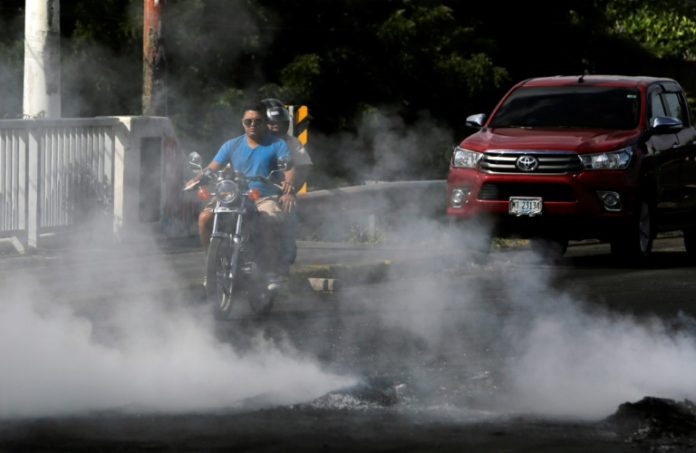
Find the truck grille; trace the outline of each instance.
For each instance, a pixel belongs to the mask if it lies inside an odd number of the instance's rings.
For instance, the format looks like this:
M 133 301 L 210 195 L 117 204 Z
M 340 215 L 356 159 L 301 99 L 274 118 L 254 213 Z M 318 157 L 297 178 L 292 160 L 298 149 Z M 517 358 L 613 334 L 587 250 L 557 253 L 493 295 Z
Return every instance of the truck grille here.
M 526 173 L 524 174 L 537 173 L 549 174 L 556 173 L 568 173 L 580 171 L 583 167 L 577 153 L 570 151 L 550 151 L 528 150 L 488 150 L 483 155 L 480 162 L 480 170 L 484 172 L 493 173 Z M 537 162 L 537 166 L 532 169 L 523 170 L 517 166 L 518 159 L 523 156 L 527 156 L 535 158 Z
M 477 198 L 480 200 L 491 200 L 506 201 L 512 196 L 518 196 L 541 197 L 546 201 L 562 201 L 571 202 L 576 200 L 574 195 L 570 186 L 563 184 L 556 183 L 546 184 L 522 183 L 484 183 L 481 187 Z

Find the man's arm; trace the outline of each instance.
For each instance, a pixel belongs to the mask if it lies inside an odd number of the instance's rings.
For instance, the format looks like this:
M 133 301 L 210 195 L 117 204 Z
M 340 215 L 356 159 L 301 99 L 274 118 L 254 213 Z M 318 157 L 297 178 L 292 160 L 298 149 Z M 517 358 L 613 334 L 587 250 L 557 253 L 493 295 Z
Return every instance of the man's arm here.
M 295 205 L 295 195 L 298 189 L 294 184 L 295 176 L 295 172 L 294 167 L 285 171 L 284 174 L 285 178 L 282 184 L 283 188 L 283 192 L 281 195 L 279 200 L 285 212 L 290 212 L 294 209 Z
M 282 184 L 283 188 L 283 194 L 295 194 L 298 189 L 296 185 L 296 171 L 294 167 L 284 171 L 284 179 Z
M 296 174 L 294 166 L 293 164 L 290 168 L 284 171 L 284 179 L 282 183 L 282 193 L 279 200 L 282 207 L 285 212 L 290 212 L 294 210 L 295 206 L 295 195 L 298 189 L 295 182 Z M 291 155 L 285 142 L 281 141 L 288 155 Z
M 203 168 L 204 173 L 206 169 L 208 169 L 212 171 L 216 171 L 222 168 L 223 166 L 223 164 L 215 160 L 214 160 L 210 162 L 207 167 Z

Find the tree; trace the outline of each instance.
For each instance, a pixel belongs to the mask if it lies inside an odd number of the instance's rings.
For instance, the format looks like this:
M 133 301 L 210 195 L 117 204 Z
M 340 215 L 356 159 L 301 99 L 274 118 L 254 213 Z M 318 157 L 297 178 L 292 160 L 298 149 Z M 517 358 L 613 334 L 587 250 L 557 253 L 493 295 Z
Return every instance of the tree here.
M 169 114 L 184 145 L 210 155 L 228 136 L 242 132 L 237 120 L 242 103 L 249 98 L 278 97 L 288 103 L 310 105 L 312 136 L 343 137 L 352 134 L 357 140 L 351 152 L 369 167 L 396 169 L 380 163 L 376 143 L 400 143 L 379 138 L 380 130 L 415 139 L 428 134 L 424 125 L 436 125 L 441 140 L 419 142 L 419 150 L 412 153 L 414 164 L 393 173 L 398 176 L 442 176 L 446 162 L 442 154 L 472 130 L 463 127 L 466 115 L 489 111 L 512 83 L 531 76 L 606 72 L 674 76 L 695 93 L 696 4 L 694 0 L 534 0 L 505 4 L 459 0 L 309 0 L 298 2 L 271 0 L 168 0 L 163 19 L 163 33 L 168 72 Z M 64 116 L 140 114 L 142 62 L 142 0 L 76 0 L 61 2 Z M 21 79 L 24 0 L 0 1 L 0 116 L 13 117 L 21 113 Z M 349 162 L 336 158 L 344 153 L 333 140 L 325 140 L 317 164 L 332 177 L 347 179 L 353 175 Z
M 63 115 L 67 117 L 85 117 L 103 115 L 131 115 L 140 113 L 142 69 L 142 0 L 101 0 L 97 2 L 79 1 L 61 2 L 62 65 Z
M 681 59 L 692 62 L 696 62 L 696 2 L 692 1 L 658 0 L 616 0 L 607 4 L 606 9 L 607 16 L 612 23 L 610 31 L 614 34 L 627 38 L 638 43 L 644 48 L 659 58 L 672 59 Z
M 22 103 L 23 61 L 24 44 L 22 39 L 18 39 L 23 35 L 24 27 L 24 19 L 23 10 L 24 0 L 7 0 L 0 3 L 0 100 L 0 118 L 14 118 L 21 117 L 23 109 Z

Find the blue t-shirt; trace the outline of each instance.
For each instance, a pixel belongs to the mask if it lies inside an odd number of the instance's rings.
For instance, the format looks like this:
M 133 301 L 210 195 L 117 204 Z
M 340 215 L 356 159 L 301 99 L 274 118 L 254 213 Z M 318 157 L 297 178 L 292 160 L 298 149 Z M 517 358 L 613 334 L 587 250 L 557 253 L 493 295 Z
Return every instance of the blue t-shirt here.
M 268 176 L 272 170 L 277 170 L 278 157 L 289 156 L 289 150 L 284 140 L 280 139 L 268 134 L 255 148 L 251 148 L 247 142 L 245 134 L 229 140 L 220 147 L 213 160 L 223 165 L 230 163 L 234 170 L 240 171 L 246 176 Z M 250 182 L 250 187 L 258 189 L 262 197 L 280 194 L 280 190 L 273 186 L 258 181 Z

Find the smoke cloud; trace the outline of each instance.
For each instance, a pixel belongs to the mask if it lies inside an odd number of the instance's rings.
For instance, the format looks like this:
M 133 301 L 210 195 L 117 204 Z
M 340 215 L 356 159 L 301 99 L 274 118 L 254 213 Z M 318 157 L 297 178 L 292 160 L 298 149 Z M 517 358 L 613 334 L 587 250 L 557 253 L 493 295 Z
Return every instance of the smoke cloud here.
M 452 131 L 439 125 L 428 112 L 422 112 L 415 121 L 407 122 L 396 113 L 394 108 L 385 106 L 368 110 L 358 119 L 355 131 L 327 136 L 310 131 L 311 138 L 308 145 L 313 160 L 321 167 L 342 175 L 346 180 L 346 184 L 360 184 L 366 181 L 386 181 L 418 179 L 443 179 L 450 152 L 453 148 Z M 311 183 L 313 187 L 323 188 L 331 183 L 324 180 L 324 176 L 315 172 Z
M 374 356 L 362 373 L 371 376 L 388 376 L 408 396 L 404 402 L 424 408 L 477 408 L 505 414 L 521 413 L 563 417 L 597 418 L 609 415 L 619 404 L 649 396 L 696 399 L 696 332 L 692 329 L 674 329 L 673 320 L 639 317 L 605 308 L 585 296 L 558 289 L 552 284 L 556 270 L 532 250 L 493 255 L 485 262 L 482 252 L 491 237 L 490 224 L 450 227 L 442 214 L 433 216 L 428 207 L 441 200 L 404 200 L 389 203 L 378 195 L 364 201 L 363 222 L 368 211 L 376 214 L 377 238 L 382 244 L 416 251 L 391 267 L 393 280 L 371 289 L 366 301 L 347 291 L 343 303 L 358 306 L 375 317 L 372 330 L 378 333 L 357 341 L 358 335 L 365 335 L 365 327 L 346 320 L 347 339 L 365 347 Z M 425 120 L 412 128 L 383 108 L 365 120 L 357 135 L 346 134 L 323 146 L 341 151 L 331 156 L 367 178 L 403 177 L 409 167 L 418 168 L 420 158 L 452 134 Z M 360 146 L 372 147 L 374 162 L 356 161 L 350 150 Z M 338 208 L 332 213 L 339 223 L 347 221 Z
M 537 286 L 529 290 L 529 298 L 510 298 L 510 302 L 518 312 L 507 322 L 515 328 L 514 323 L 526 318 L 523 330 L 514 332 L 515 343 L 514 354 L 506 360 L 504 370 L 509 383 L 516 409 L 554 415 L 575 415 L 590 417 L 606 415 L 623 402 L 638 400 L 645 396 L 656 396 L 677 399 L 696 399 L 696 336 L 693 330 L 677 329 L 663 320 L 655 318 L 641 319 L 607 310 L 592 309 L 589 305 L 568 295 L 547 289 L 545 271 L 539 267 L 517 272 L 513 282 L 528 281 L 537 282 Z
M 0 284 L 3 297 L 0 306 L 0 418 L 84 413 L 88 411 L 165 412 L 209 411 L 306 402 L 357 382 L 353 376 L 390 378 L 405 407 L 440 415 L 453 409 L 483 410 L 485 414 L 534 414 L 550 416 L 594 418 L 608 415 L 619 404 L 649 396 L 696 399 L 696 336 L 693 329 L 675 329 L 666 320 L 639 318 L 602 308 L 582 296 L 557 289 L 552 283 L 555 271 L 531 252 L 494 254 L 485 262 L 478 251 L 491 235 L 487 225 L 451 229 L 441 217 L 417 216 L 411 203 L 389 206 L 380 202 L 374 210 L 389 209 L 392 220 L 382 238 L 383 244 L 415 250 L 409 259 L 391 266 L 393 279 L 362 293 L 348 289 L 336 298 L 360 315 L 321 319 L 304 331 L 325 332 L 341 323 L 342 335 L 333 335 L 329 360 L 346 373 L 326 372 L 324 351 L 322 335 L 294 340 L 292 331 L 275 335 L 261 323 L 242 344 L 218 339 L 208 311 L 177 297 L 154 297 L 162 282 L 177 279 L 152 242 L 106 247 L 100 234 L 83 234 L 65 249 L 77 251 L 65 259 L 63 291 L 54 292 L 49 273 L 36 272 Z M 401 130 L 380 138 L 380 143 L 398 144 L 382 147 L 384 167 L 399 169 Z
M 262 332 L 253 333 L 243 348 L 218 340 L 209 310 L 175 298 L 157 299 L 150 291 L 157 286 L 156 278 L 174 282 L 177 277 L 168 269 L 168 263 L 152 258 L 153 246 L 145 247 L 141 243 L 134 247 L 121 247 L 116 251 L 83 252 L 66 260 L 65 282 L 58 291 L 42 283 L 41 272 L 0 284 L 0 291 L 3 295 L 0 312 L 0 418 L 61 415 L 110 410 L 130 412 L 182 412 L 233 409 L 253 404 L 268 406 L 308 401 L 336 388 L 350 384 L 353 379 L 324 372 L 316 361 L 299 353 L 291 344 L 267 338 Z M 90 244 L 82 244 L 82 250 L 91 248 Z
M 470 250 L 487 242 L 490 234 L 485 225 L 453 233 L 441 220 L 412 214 L 422 199 L 396 208 L 379 199 L 372 208 L 377 212 L 390 208 L 389 229 L 383 223 L 383 242 L 449 253 L 422 257 L 395 271 L 396 280 L 372 289 L 368 301 L 354 300 L 348 292 L 343 301 L 374 316 L 374 334 L 366 339 L 345 333 L 341 351 L 360 348 L 372 350 L 373 360 L 355 367 L 355 374 L 390 375 L 408 395 L 408 403 L 422 408 L 473 407 L 506 413 L 583 417 L 607 416 L 619 403 L 648 395 L 696 399 L 696 337 L 692 331 L 675 331 L 662 320 L 637 318 L 593 307 L 579 297 L 551 288 L 553 270 L 534 261 L 520 266 L 502 259 L 481 264 Z M 134 247 L 117 247 L 113 261 L 85 252 L 66 259 L 80 270 L 65 277 L 65 284 L 77 288 L 57 296 L 40 272 L 0 283 L 0 418 L 74 414 L 90 411 L 177 412 L 243 408 L 252 401 L 272 405 L 309 401 L 356 380 L 325 371 L 318 360 L 287 340 L 272 339 L 259 328 L 244 348 L 218 339 L 208 313 L 185 300 L 152 297 L 158 279 L 177 279 L 167 263 L 143 255 L 143 246 Z M 346 169 L 348 183 L 370 180 L 408 179 L 438 158 L 446 168 L 446 150 L 455 145 L 451 131 L 440 128 L 426 112 L 417 123 L 407 123 L 387 107 L 366 113 L 356 133 L 328 138 L 313 134 L 309 148 L 316 163 L 327 162 Z M 244 91 L 231 89 L 212 103 L 189 100 L 187 95 L 200 96 L 206 75 L 180 74 L 168 70 L 169 102 L 176 104 L 172 115 L 204 118 L 209 130 L 192 123 L 187 137 L 209 155 L 230 135 Z M 104 93 L 128 93 L 118 112 L 103 112 L 104 105 L 88 105 L 79 93 L 85 85 L 92 86 L 126 62 L 113 62 L 113 53 L 87 46 L 87 57 L 73 60 L 64 52 L 63 100 L 66 117 L 92 111 L 102 114 L 135 113 L 140 85 L 122 77 Z M 197 55 L 200 68 L 218 52 L 241 53 L 234 39 L 210 40 L 207 33 L 180 34 L 169 30 L 171 60 Z M 209 26 L 240 30 L 250 22 L 248 13 L 206 14 L 202 6 L 178 9 L 173 3 L 168 14 L 184 25 L 178 31 L 204 30 Z M 19 72 L 11 65 L 1 66 L 0 77 L 0 94 L 15 94 L 9 105 L 22 106 L 16 90 Z M 365 332 L 360 319 L 343 319 L 346 332 Z M 262 53 L 267 42 L 245 43 L 246 48 Z M 73 250 L 97 249 L 96 244 L 75 242 Z M 355 159 L 355 149 L 371 149 L 365 161 Z M 254 72 L 247 76 L 261 87 L 264 82 Z M 325 184 L 320 174 L 310 184 Z M 261 36 L 252 24 L 248 35 Z M 83 71 L 86 59 L 95 71 Z
M 395 385 L 407 384 L 411 392 L 409 403 L 441 413 L 453 409 L 483 409 L 488 414 L 532 414 L 543 416 L 595 419 L 609 415 L 622 403 L 652 396 L 675 399 L 696 399 L 696 333 L 693 320 L 685 316 L 680 320 L 639 317 L 611 310 L 582 297 L 555 288 L 551 283 L 555 270 L 532 252 L 507 252 L 517 258 L 492 256 L 486 264 L 477 264 L 476 254 L 466 255 L 472 244 L 487 237 L 485 231 L 468 231 L 468 248 L 450 241 L 432 242 L 421 249 L 420 274 L 413 267 L 395 271 L 398 275 L 374 297 L 384 299 L 378 306 L 379 330 L 382 337 L 399 336 L 401 347 L 399 364 L 386 355 L 394 352 L 386 348 L 378 373 L 390 375 L 397 366 L 403 371 L 395 377 Z M 426 237 L 444 237 L 448 234 L 440 225 L 432 224 L 420 231 Z M 433 247 L 440 251 L 432 259 L 426 259 Z M 400 243 L 413 244 L 406 235 Z

